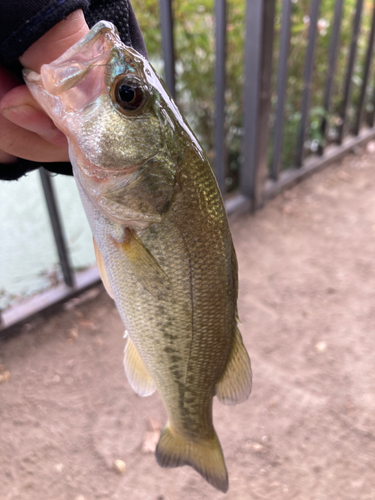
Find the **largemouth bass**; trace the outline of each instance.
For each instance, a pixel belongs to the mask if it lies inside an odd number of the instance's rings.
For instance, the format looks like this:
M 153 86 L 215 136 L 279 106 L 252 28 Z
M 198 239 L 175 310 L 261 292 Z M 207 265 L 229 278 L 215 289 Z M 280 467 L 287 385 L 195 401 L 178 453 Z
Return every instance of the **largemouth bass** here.
M 25 69 L 24 76 L 32 94 L 68 138 L 74 174 L 93 235 L 98 267 L 107 291 L 114 299 L 128 334 L 124 363 L 129 382 L 137 394 L 146 396 L 158 389 L 168 413 L 168 422 L 162 432 L 156 451 L 157 462 L 163 467 L 192 466 L 212 485 L 225 492 L 228 488 L 228 477 L 221 447 L 212 422 L 212 401 L 215 394 L 223 404 L 237 404 L 247 399 L 251 390 L 251 370 L 249 358 L 237 326 L 237 261 L 221 196 L 208 161 L 197 140 L 149 62 L 131 48 L 122 43 L 113 25 L 103 21 L 94 26 L 88 34 L 56 61 L 42 67 L 40 74 Z

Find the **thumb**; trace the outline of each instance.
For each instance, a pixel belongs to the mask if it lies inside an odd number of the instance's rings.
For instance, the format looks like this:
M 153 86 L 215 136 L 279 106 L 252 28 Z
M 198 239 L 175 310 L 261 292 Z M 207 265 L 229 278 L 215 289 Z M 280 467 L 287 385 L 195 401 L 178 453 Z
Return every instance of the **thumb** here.
M 84 17 L 82 10 L 77 10 L 61 21 L 52 28 L 27 49 L 20 59 L 21 64 L 25 67 L 33 70 L 39 72 L 42 65 L 52 62 L 64 53 L 68 49 L 83 37 L 89 30 Z
M 68 151 L 66 139 L 59 134 L 50 118 L 43 114 L 25 86 L 14 88 L 7 93 L 5 92 L 18 84 L 4 82 L 9 86 L 0 93 L 5 93 L 1 101 L 0 126 L 0 163 L 12 161 L 17 157 L 39 162 L 56 162 L 68 160 Z M 39 39 L 20 57 L 20 61 L 23 66 L 38 72 L 43 64 L 48 64 L 60 56 L 68 49 L 83 37 L 89 30 L 84 18 L 82 10 L 77 10 L 61 21 L 52 28 Z

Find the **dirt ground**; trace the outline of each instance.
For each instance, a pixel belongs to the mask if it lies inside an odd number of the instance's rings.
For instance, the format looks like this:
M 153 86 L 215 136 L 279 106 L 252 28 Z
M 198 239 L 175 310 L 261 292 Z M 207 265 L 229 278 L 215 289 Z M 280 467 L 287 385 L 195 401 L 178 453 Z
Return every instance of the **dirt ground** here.
M 153 452 L 160 428 L 165 423 L 166 415 L 158 395 L 140 399 L 131 389 L 123 371 L 124 329 L 112 301 L 100 287 L 67 304 L 56 314 L 37 318 L 0 343 L 0 454 L 0 500 L 92 500 L 96 499 L 157 500 L 219 500 L 273 499 L 278 500 L 375 500 L 375 166 L 374 153 L 363 152 L 358 156 L 353 155 L 281 195 L 254 216 L 243 216 L 231 224 L 239 261 L 240 275 L 239 309 L 244 340 L 252 360 L 254 375 L 253 393 L 247 402 L 235 407 L 226 407 L 214 402 L 214 422 L 224 450 L 230 478 L 230 491 L 225 495 L 212 488 L 191 468 L 161 469 L 156 463 Z

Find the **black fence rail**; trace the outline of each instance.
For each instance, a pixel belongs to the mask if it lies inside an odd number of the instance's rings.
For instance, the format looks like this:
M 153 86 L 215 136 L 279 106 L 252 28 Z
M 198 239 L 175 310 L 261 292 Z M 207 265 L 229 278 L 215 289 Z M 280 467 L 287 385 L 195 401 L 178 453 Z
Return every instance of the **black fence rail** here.
M 309 117 L 317 38 L 317 27 L 319 18 L 320 0 L 311 0 L 310 7 L 308 40 L 305 58 L 300 117 L 294 163 L 281 172 L 281 162 L 285 116 L 285 97 L 287 85 L 289 54 L 291 35 L 291 20 L 292 0 L 283 0 L 281 8 L 281 23 L 279 37 L 279 58 L 277 64 L 270 56 L 273 52 L 275 13 L 276 0 L 247 1 L 246 49 L 244 107 L 243 161 L 241 167 L 239 193 L 247 199 L 247 205 L 254 210 L 262 206 L 266 199 L 276 194 L 286 187 L 343 156 L 355 146 L 370 140 L 375 136 L 374 121 L 374 112 L 365 119 L 365 107 L 372 61 L 375 31 L 375 2 L 372 3 L 372 20 L 367 42 L 367 51 L 365 59 L 359 102 L 356 111 L 355 124 L 349 132 L 348 108 L 351 103 L 353 72 L 356 61 L 358 39 L 361 27 L 363 0 L 356 0 L 353 13 L 353 25 L 345 78 L 341 99 L 340 122 L 334 144 L 330 144 L 326 137 L 327 123 L 331 110 L 334 81 L 343 11 L 343 0 L 335 0 L 333 23 L 330 38 L 330 48 L 327 54 L 328 68 L 322 105 L 324 112 L 320 125 L 321 141 L 316 155 L 306 155 L 306 137 L 309 127 Z M 276 103 L 273 131 L 270 136 L 270 101 L 272 93 L 270 89 L 271 78 L 274 70 L 273 65 L 277 66 Z M 272 161 L 267 166 L 266 150 L 272 149 Z M 370 104 L 374 108 L 374 94 Z
M 309 39 L 305 62 L 303 96 L 295 165 L 291 168 L 280 173 L 278 158 L 281 154 L 279 140 L 278 147 L 274 149 L 273 166 L 271 173 L 272 182 L 267 184 L 264 191 L 264 199 L 278 192 L 282 188 L 340 158 L 355 147 L 372 139 L 375 133 L 374 124 L 374 111 L 366 119 L 365 108 L 367 103 L 373 111 L 375 94 L 370 98 L 366 98 L 369 87 L 369 79 L 372 62 L 375 31 L 375 1 L 371 6 L 371 27 L 366 42 L 367 48 L 363 68 L 359 100 L 355 112 L 354 126 L 350 127 L 348 115 L 348 110 L 352 100 L 352 90 L 353 74 L 357 56 L 358 39 L 363 21 L 363 0 L 356 0 L 352 14 L 352 29 L 350 45 L 345 77 L 342 88 L 340 111 L 340 121 L 334 142 L 330 144 L 327 138 L 327 124 L 331 113 L 334 84 L 334 79 L 337 63 L 337 58 L 340 47 L 340 29 L 342 24 L 343 6 L 343 0 L 336 0 L 334 7 L 333 23 L 330 38 L 329 50 L 327 54 L 328 66 L 322 105 L 324 112 L 320 125 L 321 141 L 316 155 L 305 156 L 305 139 L 308 126 L 308 118 L 314 66 L 314 51 L 316 43 L 316 30 L 319 14 L 320 0 L 311 0 L 311 7 Z M 275 127 L 275 135 L 282 136 L 283 132 L 283 121 L 282 117 L 283 97 L 285 90 L 288 38 L 290 41 L 290 28 L 287 18 L 291 5 L 290 0 L 284 0 L 283 23 L 280 36 L 283 40 L 283 52 L 279 62 L 279 83 L 277 91 L 278 113 L 278 121 Z
M 250 209 L 254 211 L 261 207 L 265 201 L 293 183 L 337 160 L 358 145 L 372 139 L 375 135 L 375 85 L 372 97 L 368 97 L 375 33 L 375 0 L 371 7 L 371 28 L 366 41 L 367 49 L 363 69 L 362 81 L 354 126 L 349 130 L 348 109 L 351 103 L 353 74 L 357 58 L 358 41 L 363 22 L 363 0 L 353 2 L 351 39 L 349 49 L 346 72 L 342 87 L 341 103 L 339 112 L 340 120 L 334 142 L 327 140 L 327 123 L 331 113 L 337 57 L 340 47 L 340 32 L 342 23 L 344 0 L 335 0 L 329 48 L 327 55 L 327 73 L 321 106 L 323 110 L 320 127 L 321 140 L 315 155 L 307 154 L 306 141 L 310 124 L 311 95 L 313 88 L 318 27 L 321 5 L 321 0 L 311 0 L 310 5 L 308 38 L 305 56 L 299 125 L 296 139 L 294 161 L 286 168 L 281 169 L 281 165 L 286 109 L 285 108 L 291 35 L 292 0 L 248 0 L 246 4 L 243 103 L 243 124 L 242 155 L 238 191 L 225 200 L 228 213 Z M 225 0 L 215 0 L 215 47 L 216 51 L 215 76 L 215 125 L 214 168 L 221 191 L 226 199 L 225 177 L 226 173 L 225 121 L 226 41 L 227 25 L 226 18 L 227 8 Z M 169 0 L 160 0 L 161 24 L 166 81 L 171 93 L 175 96 L 173 37 L 173 2 Z M 275 18 L 278 6 L 281 19 L 278 36 L 278 61 L 274 61 Z M 271 117 L 271 100 L 274 95 L 277 103 Z M 369 99 L 372 109 L 371 113 L 365 113 L 365 105 Z M 272 79 L 276 80 L 275 90 L 272 89 Z
M 320 125 L 321 140 L 315 155 L 307 154 L 306 141 L 310 124 L 309 118 L 317 39 L 317 31 L 321 0 L 310 0 L 309 25 L 304 65 L 300 115 L 296 140 L 294 163 L 282 168 L 281 162 L 286 116 L 286 96 L 288 85 L 288 70 L 291 36 L 292 0 L 247 0 L 244 26 L 245 32 L 243 108 L 242 160 L 240 168 L 238 189 L 227 197 L 225 178 L 227 170 L 226 121 L 225 93 L 226 89 L 226 63 L 227 5 L 225 0 L 215 0 L 214 14 L 215 22 L 215 94 L 214 169 L 229 215 L 247 210 L 258 210 L 266 200 L 297 181 L 345 155 L 354 147 L 375 137 L 375 83 L 370 88 L 375 31 L 375 0 L 372 2 L 371 25 L 366 42 L 366 51 L 360 93 L 353 127 L 349 127 L 348 110 L 351 103 L 353 74 L 357 56 L 358 40 L 363 20 L 363 0 L 356 0 L 352 14 L 352 30 L 342 90 L 338 131 L 334 141 L 327 141 L 327 125 L 331 115 L 336 66 L 340 47 L 340 32 L 343 18 L 344 0 L 335 0 L 329 48 L 326 55 L 328 63 L 322 102 L 323 114 Z M 41 168 L 40 175 L 65 283 L 47 299 L 25 307 L 16 314 L 12 311 L 4 311 L 0 328 L 4 329 L 56 303 L 78 294 L 99 282 L 98 273 L 92 269 L 80 275 L 74 273 L 71 264 L 49 174 Z M 176 96 L 173 2 L 169 0 L 160 0 L 160 22 L 166 84 L 172 95 Z M 276 35 L 275 19 L 277 8 L 280 15 L 278 38 L 278 60 L 275 60 L 274 42 Z M 272 96 L 276 103 L 272 111 Z M 370 111 L 365 112 L 368 102 Z

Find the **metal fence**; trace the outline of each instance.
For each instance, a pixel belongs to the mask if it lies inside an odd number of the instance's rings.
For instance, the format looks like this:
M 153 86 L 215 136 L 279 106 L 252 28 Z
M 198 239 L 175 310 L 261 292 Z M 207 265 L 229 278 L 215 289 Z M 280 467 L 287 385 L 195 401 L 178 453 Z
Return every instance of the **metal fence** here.
M 372 2 L 371 26 L 366 43 L 367 49 L 364 63 L 360 96 L 353 129 L 349 133 L 347 112 L 352 98 L 352 82 L 357 53 L 358 38 L 361 28 L 364 0 L 356 0 L 352 14 L 352 31 L 345 78 L 342 92 L 340 113 L 341 122 L 335 144 L 326 145 L 327 122 L 331 109 L 335 72 L 340 40 L 344 0 L 335 0 L 329 51 L 327 53 L 328 68 L 322 105 L 324 112 L 320 127 L 322 139 L 316 155 L 306 155 L 305 143 L 309 125 L 309 117 L 317 38 L 317 28 L 322 0 L 311 0 L 310 7 L 308 40 L 304 66 L 302 98 L 294 164 L 281 171 L 281 162 L 285 116 L 285 102 L 291 34 L 291 24 L 292 0 L 246 0 L 243 106 L 243 131 L 242 160 L 239 186 L 236 194 L 225 201 L 228 213 L 250 209 L 254 211 L 261 207 L 266 200 L 297 181 L 339 159 L 358 145 L 372 139 L 375 135 L 375 111 L 365 116 L 366 99 L 372 61 L 375 32 L 375 1 Z M 225 160 L 225 85 L 226 35 L 227 31 L 226 14 L 226 0 L 215 0 L 215 45 L 216 53 L 215 76 L 215 173 L 224 198 L 226 193 L 225 178 L 226 167 Z M 175 73 L 173 37 L 172 0 L 160 0 L 160 14 L 166 82 L 172 94 L 175 95 Z M 281 4 L 281 23 L 279 35 L 279 60 L 274 62 L 275 15 L 277 3 Z M 275 95 L 277 104 L 274 112 L 272 134 L 270 128 L 272 87 L 272 75 L 277 72 Z M 375 110 L 375 92 L 371 98 L 372 109 Z M 272 142 L 272 159 L 269 163 L 270 142 Z
M 351 39 L 340 111 L 341 123 L 335 145 L 324 146 L 324 141 L 320 144 L 317 155 L 305 157 L 305 142 L 308 128 L 318 20 L 321 0 L 311 0 L 308 40 L 304 66 L 301 111 L 294 165 L 284 171 L 280 169 L 285 117 L 285 100 L 288 72 L 288 58 L 291 35 L 291 18 L 292 0 L 282 0 L 278 61 L 273 61 L 275 25 L 276 0 L 247 0 L 245 26 L 245 46 L 243 104 L 243 139 L 239 189 L 225 201 L 228 214 L 260 208 L 266 200 L 298 180 L 342 157 L 354 147 L 375 137 L 375 112 L 365 115 L 364 111 L 372 59 L 375 33 L 375 0 L 372 5 L 372 18 L 363 73 L 361 90 L 354 128 L 350 136 L 347 125 L 347 112 L 351 97 L 353 72 L 356 59 L 358 38 L 361 27 L 363 0 L 357 0 L 354 8 Z M 55 303 L 77 294 L 98 282 L 99 278 L 95 271 L 79 277 L 72 270 L 49 174 L 41 168 L 41 179 L 65 283 L 59 293 L 44 303 L 15 316 L 3 314 L 3 329 L 19 320 Z M 215 48 L 216 52 L 215 75 L 215 173 L 225 199 L 226 192 L 225 181 L 226 169 L 225 141 L 226 135 L 225 125 L 226 39 L 227 27 L 226 16 L 227 6 L 225 0 L 215 0 Z M 325 111 L 320 127 L 323 140 L 326 134 L 327 118 L 331 110 L 332 96 L 344 0 L 336 0 L 335 4 L 329 52 L 326 57 L 329 62 L 322 105 Z M 172 95 L 175 96 L 175 58 L 173 30 L 173 6 L 170 0 L 160 0 L 160 21 L 166 83 Z M 273 71 L 277 71 L 276 100 L 273 129 L 270 135 L 271 89 Z M 269 163 L 269 149 L 270 139 L 273 145 L 272 158 Z M 375 92 L 371 98 L 375 110 Z
M 343 0 L 336 0 L 335 4 L 329 52 L 327 53 L 328 69 L 324 91 L 323 108 L 326 115 L 322 118 L 320 128 L 323 142 L 319 145 L 317 156 L 304 158 L 304 147 L 308 122 L 314 64 L 314 57 L 320 0 L 311 0 L 310 24 L 303 79 L 303 93 L 296 156 L 295 167 L 285 172 L 280 173 L 280 161 L 283 130 L 284 97 L 287 80 L 288 48 L 290 41 L 290 14 L 291 4 L 290 0 L 284 0 L 281 32 L 280 37 L 280 55 L 278 67 L 277 106 L 275 124 L 275 134 L 272 167 L 270 174 L 271 183 L 266 184 L 262 195 L 263 199 L 275 193 L 296 180 L 338 159 L 349 151 L 355 146 L 367 141 L 374 137 L 374 112 L 365 119 L 366 92 L 369 82 L 370 69 L 372 61 L 375 30 L 375 2 L 372 2 L 371 27 L 366 43 L 367 47 L 363 70 L 359 102 L 356 111 L 355 124 L 350 134 L 348 124 L 348 108 L 351 102 L 352 92 L 352 81 L 357 51 L 358 39 L 361 27 L 361 17 L 363 6 L 363 0 L 357 0 L 352 16 L 353 21 L 350 45 L 340 107 L 340 123 L 337 137 L 334 145 L 325 146 L 327 121 L 331 112 L 332 96 L 337 59 L 339 48 L 339 38 L 343 12 Z M 262 199 L 253 196 L 255 207 L 262 203 Z M 372 109 L 374 106 L 374 95 L 371 99 Z
M 354 147 L 375 137 L 374 118 L 375 112 L 365 115 L 365 111 L 370 72 L 372 62 L 375 31 L 375 1 L 372 1 L 371 26 L 366 43 L 366 50 L 359 101 L 356 111 L 355 124 L 349 132 L 347 111 L 352 98 L 352 81 L 357 52 L 358 39 L 362 22 L 363 0 L 357 0 L 352 13 L 352 31 L 344 84 L 341 98 L 339 131 L 334 144 L 327 145 L 326 135 L 327 121 L 331 111 L 334 78 L 339 48 L 340 32 L 342 21 L 344 0 L 335 0 L 329 51 L 327 54 L 328 66 L 322 105 L 324 112 L 320 127 L 322 139 L 316 155 L 306 156 L 305 142 L 309 126 L 309 116 L 317 37 L 317 30 L 321 0 L 311 0 L 310 7 L 308 41 L 305 57 L 300 118 L 294 164 L 287 169 L 280 171 L 283 140 L 285 115 L 285 100 L 288 71 L 288 59 L 291 36 L 291 20 L 292 0 L 282 0 L 281 11 L 281 23 L 279 35 L 279 57 L 277 62 L 272 60 L 275 29 L 275 0 L 251 0 L 247 2 L 246 20 L 244 110 L 243 161 L 241 166 L 239 192 L 230 203 L 230 211 L 237 210 L 242 206 L 255 210 L 262 206 L 266 200 L 298 180 L 320 169 L 348 153 Z M 272 136 L 270 136 L 271 80 L 273 71 L 277 71 L 275 95 L 277 104 L 274 114 Z M 220 20 L 217 24 L 217 38 L 225 39 L 225 23 Z M 220 82 L 217 86 L 217 101 L 224 103 L 224 93 Z M 223 64 L 221 60 L 226 54 L 222 51 L 217 53 L 217 67 L 221 68 Z M 220 134 L 216 144 L 216 159 L 221 153 Z M 270 141 L 272 141 L 272 159 L 269 166 L 268 154 Z M 375 94 L 370 98 L 372 111 L 375 107 Z M 218 178 L 222 177 L 222 166 L 218 170 Z M 217 5 L 226 3 L 217 0 Z M 217 123 L 219 130 L 223 124 Z

